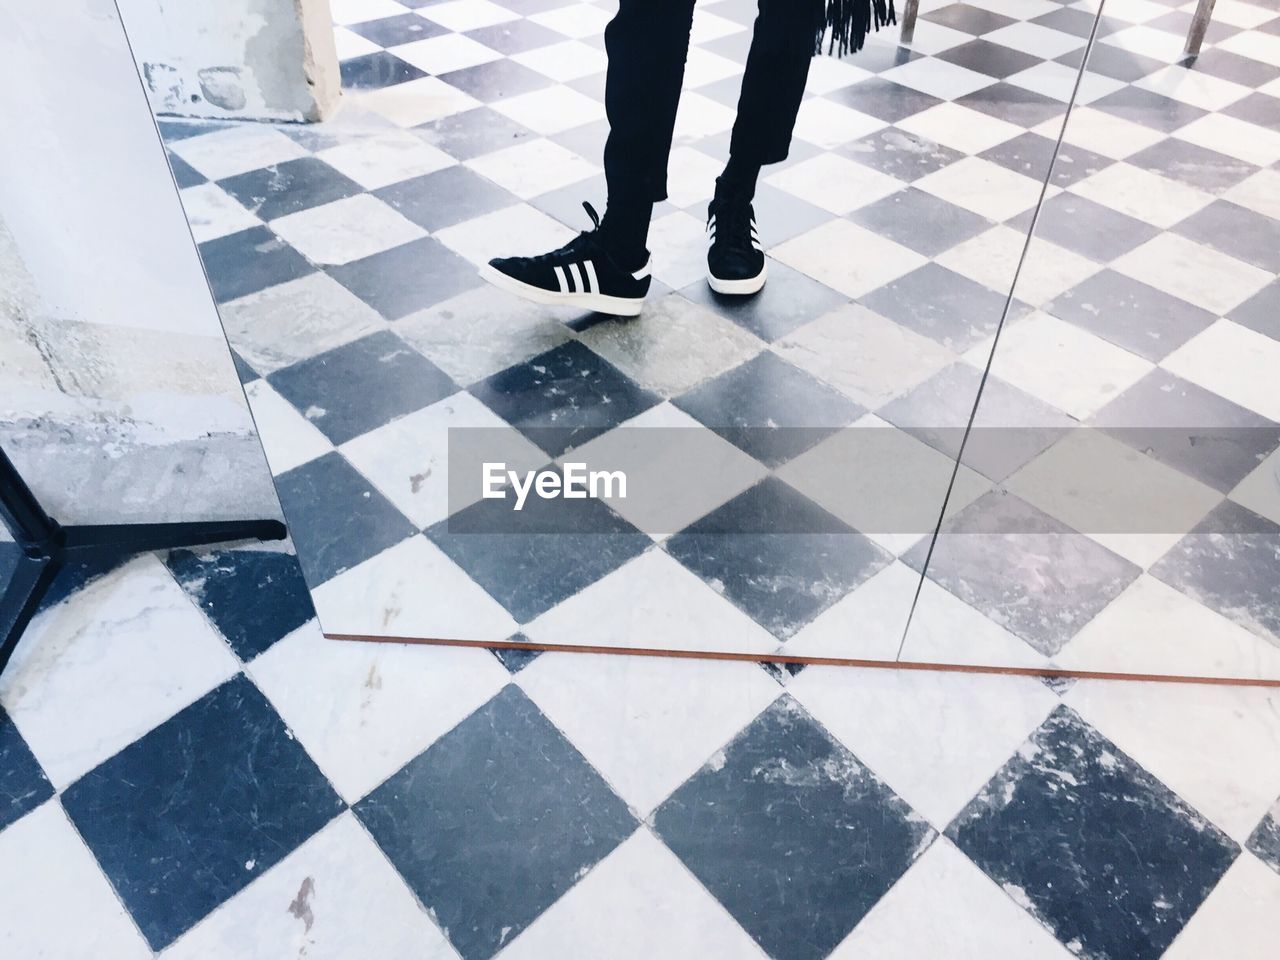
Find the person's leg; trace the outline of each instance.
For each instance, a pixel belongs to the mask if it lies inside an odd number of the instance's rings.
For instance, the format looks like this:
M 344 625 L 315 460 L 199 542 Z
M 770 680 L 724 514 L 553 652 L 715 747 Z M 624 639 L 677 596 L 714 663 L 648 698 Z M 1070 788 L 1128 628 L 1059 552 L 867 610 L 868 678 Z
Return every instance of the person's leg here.
M 585 232 L 557 250 L 539 256 L 494 258 L 480 274 L 501 289 L 541 303 L 579 307 L 619 315 L 639 314 L 651 282 L 647 236 L 654 203 L 666 198 L 666 171 L 691 30 L 694 0 L 620 0 L 619 10 L 604 32 L 609 66 L 606 81 L 606 113 L 611 128 L 603 156 L 609 197 L 603 221 L 586 205 L 596 229 Z
M 606 29 L 605 38 L 608 61 L 605 102 L 610 131 L 603 156 L 609 198 L 601 228 L 606 244 L 617 250 L 620 261 L 637 267 L 647 259 L 647 233 L 654 203 L 667 198 L 666 173 L 692 24 L 694 0 L 621 0 L 618 11 Z
M 814 47 L 814 19 L 809 4 L 800 0 L 759 0 L 758 14 L 744 74 L 726 170 L 717 181 L 717 195 L 751 199 L 761 166 L 781 161 L 787 157 L 794 126 L 803 95 Z
M 767 264 L 757 232 L 752 204 L 760 167 L 786 158 L 815 46 L 817 0 L 761 0 L 745 69 L 727 165 L 717 181 L 707 220 L 708 239 L 707 276 L 712 289 L 721 294 L 750 295 L 762 289 L 767 275 Z

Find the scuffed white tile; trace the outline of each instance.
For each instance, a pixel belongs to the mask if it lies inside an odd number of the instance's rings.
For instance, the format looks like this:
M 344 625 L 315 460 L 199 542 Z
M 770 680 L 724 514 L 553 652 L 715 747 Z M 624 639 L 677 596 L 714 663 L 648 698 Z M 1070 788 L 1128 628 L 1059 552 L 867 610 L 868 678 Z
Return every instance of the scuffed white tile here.
M 404 541 L 325 582 L 311 593 L 320 621 L 327 632 L 429 638 L 500 641 L 516 633 L 517 626 L 508 613 L 446 555 L 422 535 Z M 423 591 L 422 583 L 431 583 L 431 590 Z M 449 602 L 441 604 L 440 597 L 447 597 Z
M 165 960 L 209 960 L 231 956 L 243 960 L 275 960 L 289 955 L 314 960 L 339 960 L 359 956 L 374 956 L 391 960 L 457 960 L 458 955 L 420 907 L 406 885 L 350 812 L 346 812 L 194 927 L 160 955 Z
M 223 639 L 155 556 L 144 554 L 34 618 L 0 679 L 0 700 L 56 788 L 60 790 L 236 673 L 239 663 Z
M 1198 684 L 1120 683 L 1083 679 L 1064 695 L 1064 701 L 1132 758 L 1238 842 L 1245 841 L 1280 793 L 1280 691 L 1268 688 Z
M 834 735 L 938 830 L 943 830 L 1058 704 L 1057 696 L 1034 678 L 879 669 L 808 667 L 789 684 L 788 690 Z
M 326 639 L 314 620 L 279 641 L 252 662 L 249 672 L 310 755 L 348 802 L 357 801 L 494 695 L 510 677 L 490 651 L 464 648 Z

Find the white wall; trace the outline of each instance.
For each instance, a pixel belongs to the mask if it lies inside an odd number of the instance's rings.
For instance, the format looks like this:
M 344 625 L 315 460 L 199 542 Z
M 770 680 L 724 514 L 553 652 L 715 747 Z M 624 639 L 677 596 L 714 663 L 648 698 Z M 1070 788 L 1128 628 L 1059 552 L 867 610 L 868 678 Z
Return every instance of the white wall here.
M 233 518 L 279 512 L 265 462 L 151 113 L 112 0 L 65 0 L 36 6 L 25 0 L 0 0 L 0 120 L 5 132 L 0 137 L 0 441 L 55 516 L 67 522 Z
M 297 121 L 323 119 L 336 106 L 340 92 L 340 78 L 328 0 L 117 0 L 154 112 L 199 117 Z

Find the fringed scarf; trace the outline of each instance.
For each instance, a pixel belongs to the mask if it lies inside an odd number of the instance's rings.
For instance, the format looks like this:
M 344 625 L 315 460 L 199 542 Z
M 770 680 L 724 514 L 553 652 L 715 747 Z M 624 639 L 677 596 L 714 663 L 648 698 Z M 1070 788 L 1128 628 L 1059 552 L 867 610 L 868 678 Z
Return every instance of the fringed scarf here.
M 889 24 L 897 24 L 893 0 L 814 0 L 816 18 L 814 51 L 816 56 L 822 54 L 842 56 L 861 49 L 869 32 Z

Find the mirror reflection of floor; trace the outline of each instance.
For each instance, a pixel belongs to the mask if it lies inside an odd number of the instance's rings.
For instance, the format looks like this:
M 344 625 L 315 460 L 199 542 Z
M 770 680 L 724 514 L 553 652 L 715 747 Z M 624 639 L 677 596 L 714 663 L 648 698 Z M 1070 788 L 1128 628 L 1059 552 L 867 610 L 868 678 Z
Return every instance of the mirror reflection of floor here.
M 933 956 L 943 941 L 949 958 L 1269 959 L 1280 931 L 1280 690 L 1221 686 L 1038 679 L 818 666 L 783 672 L 752 664 L 584 654 L 539 654 L 326 640 L 311 615 L 296 563 L 287 553 L 234 549 L 208 556 L 144 556 L 86 585 L 37 618 L 0 683 L 0 884 L 0 929 L 17 956 L 269 960 L 292 955 L 473 960 L 562 957 L 882 960 Z
M 903 453 L 866 466 L 879 489 L 910 486 L 919 501 L 942 503 L 954 449 L 899 428 L 964 424 L 1091 26 L 1089 10 L 1040 0 L 926 6 L 910 52 L 881 37 L 848 61 L 816 61 L 790 162 L 768 171 L 756 203 L 772 276 L 760 300 L 742 308 L 712 298 L 700 276 L 704 205 L 725 152 L 753 4 L 732 0 L 700 5 L 673 157 L 671 199 L 659 207 L 652 234 L 657 288 L 643 317 L 626 323 L 533 308 L 483 286 L 474 269 L 492 254 L 548 248 L 585 226 L 579 200 L 603 201 L 603 5 L 459 2 L 421 7 L 353 2 L 336 5 L 348 101 L 333 122 L 310 127 L 162 122 L 190 215 L 323 622 L 331 632 L 895 659 L 915 589 L 926 528 L 871 529 L 856 480 L 844 473 L 846 427 L 887 427 L 903 438 Z M 1010 314 L 1008 357 L 988 386 L 1041 426 L 1073 426 L 1116 404 L 1140 405 L 1163 373 L 1263 424 L 1280 419 L 1268 381 L 1280 358 L 1274 322 L 1275 161 L 1276 54 L 1264 15 L 1224 13 L 1194 75 L 1170 66 L 1186 26 L 1181 10 L 1137 2 L 1109 5 L 1073 128 L 1053 173 L 1042 233 Z M 1254 554 L 1171 543 L 1169 558 L 1134 558 L 1082 534 L 1071 552 L 1105 589 L 1057 583 L 1058 607 L 1043 606 L 1039 582 L 982 582 L 967 565 L 992 559 L 942 553 L 904 657 L 1040 668 L 1065 651 L 1075 669 L 1111 668 L 1114 651 L 1072 641 L 1097 621 L 1119 631 L 1152 598 L 1200 613 L 1232 657 L 1157 658 L 1173 672 L 1280 677 L 1274 535 L 1265 532 Z M 596 510 L 579 536 L 528 542 L 448 532 L 445 449 L 449 427 L 515 427 L 515 458 L 550 459 L 526 428 L 549 421 L 587 429 L 600 444 L 621 426 L 699 431 L 750 467 L 709 493 L 687 527 L 652 537 L 619 511 Z M 708 548 L 706 525 L 821 510 L 839 549 L 766 534 Z M 1214 487 L 1261 525 L 1279 520 L 1274 444 L 1232 485 Z M 781 463 L 737 442 L 724 425 L 822 427 Z M 1129 310 L 1135 285 L 1155 292 L 1133 328 L 1101 327 L 1096 313 Z M 980 501 L 994 477 L 962 470 L 951 503 L 955 512 Z M 1180 262 L 1208 264 L 1228 282 L 1210 284 Z M 1053 559 L 1039 554 L 1006 569 L 1038 571 Z

